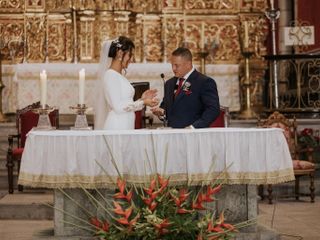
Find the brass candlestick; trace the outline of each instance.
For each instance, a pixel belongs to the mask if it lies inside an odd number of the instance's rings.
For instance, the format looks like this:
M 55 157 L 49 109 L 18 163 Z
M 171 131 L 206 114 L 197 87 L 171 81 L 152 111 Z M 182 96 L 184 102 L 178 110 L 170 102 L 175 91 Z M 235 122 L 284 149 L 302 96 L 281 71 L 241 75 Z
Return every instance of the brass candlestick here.
M 84 104 L 77 104 L 77 106 L 71 106 L 70 109 L 74 110 L 76 113 L 77 114 L 75 123 L 74 127 L 71 127 L 72 130 L 93 130 L 91 129 L 93 128 L 88 126 L 87 118 L 85 112 L 90 109 Z
M 54 111 L 54 108 L 47 105 L 43 106 L 42 106 L 39 108 L 32 109 L 32 111 L 38 114 L 39 114 L 39 118 L 37 126 L 35 129 L 40 130 L 49 130 L 54 129 L 56 128 L 52 127 L 50 120 L 49 115 L 50 112 Z
M 208 50 L 207 52 L 203 47 L 199 53 L 198 53 L 200 57 L 200 72 L 204 74 L 206 74 L 206 59 L 209 54 Z
M 256 114 L 251 107 L 251 87 L 252 85 L 250 77 L 250 69 L 249 60 L 251 56 L 252 56 L 254 52 L 250 49 L 249 48 L 245 48 L 242 53 L 245 59 L 245 74 L 244 78 L 242 78 L 241 82 L 241 86 L 243 90 L 243 95 L 245 99 L 245 102 L 244 107 L 240 113 L 238 117 L 241 119 L 249 119 L 256 118 Z

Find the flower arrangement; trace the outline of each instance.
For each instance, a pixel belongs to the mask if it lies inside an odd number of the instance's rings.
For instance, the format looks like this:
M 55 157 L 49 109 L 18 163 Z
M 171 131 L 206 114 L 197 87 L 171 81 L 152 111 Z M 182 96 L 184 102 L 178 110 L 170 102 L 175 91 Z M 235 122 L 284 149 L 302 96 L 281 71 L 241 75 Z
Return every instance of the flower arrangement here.
M 249 225 L 246 223 L 232 225 L 226 222 L 222 211 L 217 217 L 215 211 L 210 211 L 206 214 L 201 210 L 206 210 L 205 204 L 211 202 L 215 201 L 215 194 L 221 190 L 222 184 L 214 184 L 200 187 L 197 191 L 195 186 L 194 188 L 170 186 L 170 178 L 163 178 L 160 174 L 152 178 L 148 187 L 141 187 L 131 184 L 127 184 L 124 178 L 119 177 L 116 184 L 117 188 L 112 197 L 112 203 L 105 198 L 105 202 L 109 207 L 102 207 L 101 203 L 88 191 L 84 189 L 90 200 L 95 202 L 104 211 L 94 215 L 87 212 L 88 218 L 80 221 L 86 225 L 77 227 L 87 230 L 91 232 L 100 239 L 120 240 L 123 239 L 159 239 L 163 240 L 168 239 L 177 239 L 181 240 L 186 239 L 206 240 L 229 239 L 233 237 L 238 228 Z
M 63 209 L 52 207 L 70 217 L 74 219 L 78 223 L 63 220 L 65 223 L 83 230 L 94 235 L 97 239 L 120 240 L 169 240 L 173 239 L 186 240 L 194 239 L 199 240 L 217 240 L 221 239 L 226 240 L 233 238 L 238 229 L 249 225 L 256 222 L 251 220 L 232 225 L 226 222 L 223 212 L 217 213 L 214 209 L 210 208 L 208 203 L 216 201 L 216 194 L 222 189 L 222 184 L 221 180 L 207 181 L 200 186 L 192 187 L 186 184 L 176 186 L 170 183 L 170 177 L 166 178 L 156 173 L 151 176 L 144 176 L 151 181 L 143 185 L 131 183 L 127 183 L 114 162 L 113 163 L 118 173 L 117 181 L 114 183 L 116 187 L 115 191 L 106 195 L 99 190 L 95 188 L 93 192 L 86 189 L 80 184 L 79 185 L 87 197 L 93 208 L 87 206 L 83 206 L 62 189 L 58 189 L 84 213 L 86 217 L 79 217 L 74 215 Z M 97 162 L 100 167 L 104 170 L 101 164 Z M 219 175 L 216 179 L 220 179 Z M 212 168 L 210 167 L 209 174 Z
M 320 146 L 319 130 L 315 131 L 311 128 L 304 128 L 298 135 L 298 144 L 302 146 L 303 147 L 310 147 L 314 148 Z
M 183 86 L 182 91 L 187 95 L 189 95 L 193 92 L 189 89 L 191 88 L 191 83 L 189 82 L 185 82 L 185 84 Z

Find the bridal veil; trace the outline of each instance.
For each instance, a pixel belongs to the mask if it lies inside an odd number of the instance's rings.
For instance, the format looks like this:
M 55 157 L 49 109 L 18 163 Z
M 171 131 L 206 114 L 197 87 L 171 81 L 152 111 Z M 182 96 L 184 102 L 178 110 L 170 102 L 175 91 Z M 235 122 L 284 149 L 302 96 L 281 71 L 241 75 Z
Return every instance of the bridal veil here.
M 105 97 L 103 84 L 105 71 L 109 68 L 110 64 L 111 64 L 112 58 L 108 57 L 109 52 L 112 41 L 113 40 L 109 40 L 104 42 L 101 48 L 100 56 L 100 60 L 98 69 L 97 78 L 95 89 L 95 94 L 97 94 L 97 98 L 95 100 L 94 109 L 95 113 L 94 118 L 94 129 L 99 130 L 103 129 L 106 118 L 109 111 L 109 107 L 107 101 Z

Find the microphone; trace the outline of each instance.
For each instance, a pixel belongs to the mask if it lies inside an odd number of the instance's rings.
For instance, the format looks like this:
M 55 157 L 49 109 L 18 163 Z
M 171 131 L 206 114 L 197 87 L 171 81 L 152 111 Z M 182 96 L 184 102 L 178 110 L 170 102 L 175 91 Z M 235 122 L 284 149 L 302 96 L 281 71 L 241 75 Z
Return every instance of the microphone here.
M 165 77 L 164 73 L 161 73 L 160 76 L 162 78 L 163 84 L 164 97 L 163 98 L 164 111 L 164 115 L 159 119 L 163 121 L 164 127 L 167 127 L 168 123 L 167 117 L 166 115 L 167 111 L 166 111 L 167 109 L 166 108 L 165 93 L 166 93 L 165 89 L 165 85 L 166 81 L 165 82 Z

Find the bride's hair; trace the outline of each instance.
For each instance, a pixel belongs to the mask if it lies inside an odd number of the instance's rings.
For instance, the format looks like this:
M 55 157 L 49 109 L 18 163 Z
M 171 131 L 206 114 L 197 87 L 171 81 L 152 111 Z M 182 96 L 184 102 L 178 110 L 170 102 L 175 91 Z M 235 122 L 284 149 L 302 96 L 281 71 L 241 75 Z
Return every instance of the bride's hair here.
M 117 51 L 121 50 L 124 52 L 130 52 L 128 53 L 132 54 L 132 52 L 135 47 L 135 46 L 132 40 L 124 36 L 120 36 L 120 37 L 113 41 L 112 41 L 108 55 L 108 57 L 113 58 L 115 58 L 116 57 Z

